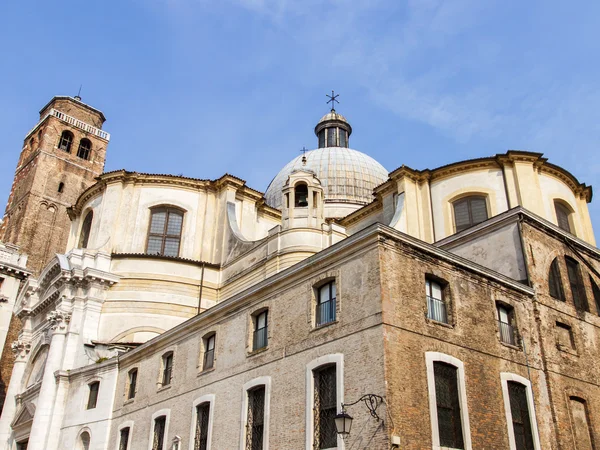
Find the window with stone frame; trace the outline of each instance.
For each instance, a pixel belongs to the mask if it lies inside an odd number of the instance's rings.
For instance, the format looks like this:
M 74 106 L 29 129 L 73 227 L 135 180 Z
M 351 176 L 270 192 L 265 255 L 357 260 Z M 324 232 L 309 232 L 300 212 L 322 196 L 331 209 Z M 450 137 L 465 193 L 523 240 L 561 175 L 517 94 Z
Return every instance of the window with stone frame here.
M 427 318 L 434 321 L 447 324 L 450 324 L 449 315 L 448 288 L 448 284 L 443 280 L 427 275 L 425 279 L 425 284 L 427 307 Z
M 79 440 L 79 448 L 82 450 L 89 450 L 90 448 L 90 443 L 91 439 L 90 434 L 86 431 L 85 431 L 80 435 Z
M 168 352 L 162 356 L 162 364 L 161 385 L 166 386 L 170 385 L 172 379 L 173 359 L 174 355 L 172 351 Z
M 268 309 L 263 309 L 253 314 L 252 318 L 253 324 L 252 349 L 254 351 L 261 349 L 266 348 L 268 344 Z
M 213 333 L 208 335 L 203 338 L 204 353 L 203 357 L 202 370 L 205 371 L 213 368 L 214 366 L 215 355 L 216 333 Z
M 458 386 L 458 370 L 455 366 L 438 361 L 433 362 L 434 371 L 435 387 L 439 440 L 441 447 L 448 447 L 454 449 L 464 449 L 464 439 L 463 435 Z
M 570 257 L 566 256 L 565 258 L 569 283 L 574 304 L 577 310 L 582 311 L 589 311 L 583 280 L 579 266 L 579 263 Z
M 516 325 L 516 317 L 514 309 L 512 306 L 502 302 L 497 302 L 496 305 L 497 313 L 497 317 L 501 341 L 504 343 L 515 346 L 519 344 L 519 337 Z
M 317 293 L 315 321 L 316 326 L 319 326 L 336 321 L 336 312 L 337 290 L 335 280 L 332 280 L 321 285 L 316 289 Z
M 592 292 L 594 299 L 597 314 L 600 315 L 600 289 L 597 284 L 594 280 L 590 274 L 589 278 L 590 280 L 590 284 L 592 288 Z
M 70 153 L 74 137 L 73 133 L 67 130 L 66 130 L 64 131 L 63 131 L 59 140 L 58 147 L 59 149 L 64 151 L 68 153 Z
M 265 394 L 266 390 L 264 384 L 247 391 L 248 401 L 248 405 L 246 429 L 246 441 L 245 450 L 263 450 L 265 410 Z
M 569 398 L 571 417 L 572 417 L 574 440 L 577 444 L 577 449 L 595 449 L 591 432 L 593 428 L 591 425 L 587 403 L 582 397 L 570 396 Z
M 196 422 L 194 440 L 194 450 L 207 450 L 208 446 L 208 432 L 210 412 L 210 402 L 205 402 L 196 406 Z
M 295 185 L 294 190 L 295 207 L 308 207 L 308 187 L 306 183 L 300 182 Z
M 314 381 L 314 402 L 313 406 L 314 418 L 314 439 L 313 448 L 316 450 L 337 448 L 337 435 L 335 423 L 335 417 L 337 413 L 337 369 L 335 364 L 332 364 L 320 367 L 313 371 Z
M 154 420 L 153 437 L 151 450 L 164 450 L 165 437 L 166 421 L 166 416 L 163 415 L 158 417 Z
M 132 399 L 136 396 L 137 383 L 138 369 L 136 368 L 132 368 L 128 373 L 128 379 L 127 400 Z
M 562 281 L 558 258 L 554 258 L 550 266 L 549 274 L 548 276 L 549 294 L 554 298 L 561 301 L 566 301 Z
M 96 408 L 97 405 L 98 395 L 100 383 L 99 381 L 94 381 L 96 382 L 93 382 L 88 385 L 89 389 L 89 392 L 87 406 L 87 410 Z
M 156 207 L 151 210 L 150 226 L 149 228 L 146 253 L 151 254 L 176 257 L 179 256 L 183 219 L 184 214 L 181 209 L 170 207 Z
M 80 140 L 80 141 L 77 153 L 77 157 L 78 157 L 85 160 L 89 160 L 90 158 L 91 151 L 92 145 L 90 140 L 86 138 L 84 138 Z
M 130 435 L 130 427 L 125 427 L 120 430 L 119 446 L 119 450 L 128 450 L 129 441 Z
M 92 222 L 93 218 L 93 211 L 89 211 L 86 215 L 84 219 L 80 234 L 79 244 L 78 247 L 83 249 L 87 248 L 91 231 Z
M 455 230 L 457 233 L 480 223 L 488 219 L 487 202 L 485 196 L 477 195 L 471 195 L 452 202 L 454 212 Z
M 559 201 L 554 201 L 554 205 L 557 219 L 557 224 L 561 229 L 570 233 L 572 232 L 571 230 L 570 219 L 571 211 L 563 204 Z
M 575 343 L 573 334 L 571 326 L 567 324 L 557 321 L 555 329 L 556 329 L 556 333 L 557 345 L 560 350 L 571 351 L 575 351 Z
M 531 421 L 527 396 L 527 387 L 520 383 L 512 381 L 507 382 L 512 420 L 512 424 L 515 440 L 516 450 L 534 450 L 534 441 L 532 432 Z

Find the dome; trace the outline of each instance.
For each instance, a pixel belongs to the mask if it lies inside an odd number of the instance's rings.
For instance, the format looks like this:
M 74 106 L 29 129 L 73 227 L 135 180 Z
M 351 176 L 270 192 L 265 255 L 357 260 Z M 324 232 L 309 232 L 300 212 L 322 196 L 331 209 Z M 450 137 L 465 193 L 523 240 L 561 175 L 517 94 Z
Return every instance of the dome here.
M 352 149 L 339 147 L 325 147 L 306 152 L 306 165 L 303 164 L 301 155 L 289 162 L 275 177 L 270 184 L 265 194 L 266 202 L 270 206 L 281 209 L 282 205 L 282 189 L 290 174 L 297 170 L 306 170 L 314 172 L 321 182 L 324 192 L 326 203 L 339 203 L 354 204 L 360 206 L 370 203 L 373 199 L 373 189 L 388 179 L 388 171 L 380 164 L 368 155 Z

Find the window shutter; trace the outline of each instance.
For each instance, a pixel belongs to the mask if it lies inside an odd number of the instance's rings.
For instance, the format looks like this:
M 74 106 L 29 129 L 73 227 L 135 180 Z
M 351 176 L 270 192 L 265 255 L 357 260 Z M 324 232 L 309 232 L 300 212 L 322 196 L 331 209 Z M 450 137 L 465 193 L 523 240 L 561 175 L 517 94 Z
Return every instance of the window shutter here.
M 596 306 L 598 316 L 599 314 L 600 316 L 600 289 L 596 283 L 594 281 L 590 275 L 590 283 L 592 287 L 592 290 Z
M 558 227 L 564 230 L 564 231 L 571 232 L 570 226 L 569 219 L 570 212 L 564 206 L 557 202 L 554 202 L 557 219 Z
M 475 225 L 484 221 L 488 219 L 487 209 L 486 202 L 485 198 L 479 197 L 477 198 L 471 198 L 470 202 L 472 219 L 472 225 Z
M 589 309 L 585 295 L 585 291 L 579 268 L 579 264 L 574 260 L 566 256 L 567 271 L 575 308 L 581 311 L 589 311 Z
M 463 230 L 467 228 L 471 225 L 470 220 L 468 203 L 467 199 L 454 203 L 454 212 L 456 231 L 458 232 Z
M 562 285 L 559 266 L 558 265 L 558 260 L 555 258 L 551 264 L 549 275 L 549 292 L 551 296 L 561 301 L 565 301 L 564 291 Z

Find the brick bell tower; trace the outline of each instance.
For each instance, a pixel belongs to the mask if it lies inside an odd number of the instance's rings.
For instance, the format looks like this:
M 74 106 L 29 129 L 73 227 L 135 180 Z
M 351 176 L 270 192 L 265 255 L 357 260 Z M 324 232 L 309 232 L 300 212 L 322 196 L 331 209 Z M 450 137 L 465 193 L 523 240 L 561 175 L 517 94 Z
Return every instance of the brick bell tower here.
M 0 240 L 18 245 L 21 252 L 28 255 L 28 268 L 37 276 L 54 254 L 65 252 L 70 228 L 70 220 L 66 211 L 77 199 L 84 190 L 95 182 L 95 178 L 103 172 L 107 146 L 111 135 L 101 129 L 105 119 L 103 112 L 82 102 L 80 97 L 56 96 L 40 112 L 40 120 L 25 137 L 0 231 Z

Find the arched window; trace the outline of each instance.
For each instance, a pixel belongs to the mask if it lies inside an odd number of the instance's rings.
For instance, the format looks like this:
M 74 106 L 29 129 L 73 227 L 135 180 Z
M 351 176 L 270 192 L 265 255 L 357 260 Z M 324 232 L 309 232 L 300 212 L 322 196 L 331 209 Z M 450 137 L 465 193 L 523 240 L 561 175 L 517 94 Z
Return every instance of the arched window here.
M 77 153 L 77 156 L 85 160 L 88 160 L 90 156 L 91 150 L 91 141 L 85 138 L 81 139 Z
M 73 133 L 69 132 L 71 131 L 65 130 L 61 135 L 58 146 L 58 148 L 68 153 L 70 153 L 71 149 L 71 146 L 74 138 Z
M 89 211 L 85 217 L 81 230 L 79 243 L 78 248 L 87 248 L 88 243 L 90 234 L 93 216 L 93 212 Z
M 484 196 L 472 195 L 473 196 L 464 197 L 454 202 L 453 203 L 455 227 L 457 233 L 458 232 L 478 224 L 488 219 L 488 214 L 486 202 L 486 198 Z
M 78 449 L 83 450 L 89 450 L 90 446 L 90 434 L 86 431 L 80 434 L 79 441 Z
M 570 257 L 566 256 L 565 259 L 567 267 L 567 273 L 568 277 L 574 304 L 577 310 L 582 311 L 589 311 L 583 280 L 578 262 Z
M 183 211 L 170 207 L 152 208 L 151 217 L 146 253 L 177 257 L 179 254 L 183 217 Z
M 562 301 L 565 301 L 564 289 L 563 288 L 558 260 L 556 257 L 552 262 L 550 268 L 548 279 L 549 287 L 549 292 L 552 297 Z
M 308 186 L 304 183 L 298 183 L 295 187 L 295 207 L 304 207 L 308 206 Z
M 558 201 L 554 201 L 555 210 L 557 219 L 558 226 L 565 231 L 571 233 L 570 219 L 571 212 L 565 205 Z

